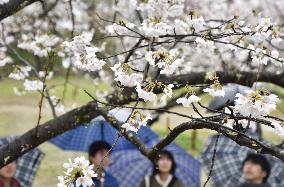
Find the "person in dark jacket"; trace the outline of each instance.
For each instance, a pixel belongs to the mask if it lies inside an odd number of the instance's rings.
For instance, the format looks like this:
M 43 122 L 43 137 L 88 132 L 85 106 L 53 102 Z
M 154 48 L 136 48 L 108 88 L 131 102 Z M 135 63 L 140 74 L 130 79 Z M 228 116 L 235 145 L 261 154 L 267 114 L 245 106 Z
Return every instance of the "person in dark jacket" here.
M 0 169 L 0 187 L 21 187 L 20 183 L 14 178 L 14 174 L 15 176 L 17 166 L 16 165 L 16 161 L 15 161 L 5 166 Z
M 105 171 L 105 169 L 109 166 L 110 160 L 110 156 L 111 152 L 108 151 L 112 148 L 111 147 L 107 142 L 103 141 L 95 141 L 90 145 L 88 155 L 89 153 L 89 159 L 90 161 L 94 166 L 95 171 L 98 167 L 97 173 L 99 177 L 93 178 L 93 180 L 95 187 L 118 187 L 118 183 L 116 179 L 110 174 Z
M 270 165 L 266 158 L 263 156 L 259 154 L 255 154 L 251 153 L 247 155 L 247 156 L 243 162 L 243 166 L 242 166 L 244 178 L 246 179 L 246 182 L 243 184 L 238 187 L 270 187 L 270 186 L 267 182 L 270 172 Z
M 176 164 L 173 155 L 168 151 L 164 150 L 159 152 L 158 156 L 155 160 L 155 163 L 153 169 L 153 174 L 150 176 L 146 176 L 144 180 L 140 183 L 140 187 L 184 187 L 182 183 L 174 174 L 176 166 Z

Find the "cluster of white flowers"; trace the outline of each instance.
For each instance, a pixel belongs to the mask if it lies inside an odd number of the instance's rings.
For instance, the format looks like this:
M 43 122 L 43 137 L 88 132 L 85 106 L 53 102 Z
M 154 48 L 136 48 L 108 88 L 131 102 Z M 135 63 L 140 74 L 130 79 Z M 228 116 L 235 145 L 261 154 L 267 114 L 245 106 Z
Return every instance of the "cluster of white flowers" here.
M 174 22 L 174 26 L 176 33 L 182 34 L 186 34 L 192 32 L 194 30 L 196 32 L 197 32 L 203 29 L 205 24 L 203 17 L 201 17 L 195 18 L 189 15 L 186 15 L 184 18 L 180 19 L 176 19 Z
M 256 118 L 260 118 L 265 116 L 269 114 L 276 109 L 276 105 L 279 100 L 277 96 L 273 94 L 269 94 L 266 90 L 247 90 L 245 91 L 246 95 L 240 94 L 239 92 L 236 96 L 237 98 L 235 101 L 235 108 L 234 106 L 235 111 L 241 114 L 241 115 L 249 117 L 250 116 Z
M 164 35 L 169 34 L 173 31 L 171 26 L 166 23 L 162 22 L 161 21 L 159 18 L 155 17 L 154 18 L 146 20 L 142 23 L 142 27 L 140 29 L 142 33 L 146 36 L 151 37 L 157 37 L 161 35 Z
M 121 85 L 129 87 L 131 87 L 135 86 L 138 81 L 138 83 L 142 82 L 143 78 L 143 74 L 139 73 L 130 73 L 130 69 L 131 69 L 128 64 L 117 63 L 112 67 L 110 68 L 114 71 L 115 75 L 115 79 L 114 80 L 121 83 Z
M 13 69 L 15 70 L 11 73 L 10 73 L 8 77 L 16 80 L 22 80 L 29 76 L 29 71 L 31 71 L 31 67 L 29 66 L 17 66 Z
M 100 51 L 100 49 L 92 45 L 91 42 L 93 36 L 93 32 L 89 32 L 91 33 L 83 33 L 82 35 L 76 36 L 74 37 L 72 41 L 67 41 L 63 42 L 64 51 L 66 52 L 71 59 L 71 62 L 75 67 L 84 71 L 91 71 L 89 72 L 101 70 L 106 63 L 105 61 L 97 58 L 96 53 Z M 68 62 L 69 58 L 67 58 L 66 57 L 65 61 L 67 60 Z
M 61 102 L 60 104 L 60 100 L 55 96 L 50 96 L 50 99 L 54 108 L 57 113 L 61 113 L 65 112 L 65 107 Z
M 30 92 L 35 91 L 41 91 L 43 88 L 43 82 L 38 80 L 35 80 L 31 81 L 27 79 L 25 79 L 24 84 L 23 84 L 26 91 L 32 91 Z
M 178 104 L 182 104 L 184 107 L 188 107 L 191 106 L 192 103 L 196 103 L 200 101 L 201 99 L 201 98 L 193 94 L 188 97 L 182 97 L 177 99 L 176 101 Z
M 136 85 L 136 90 L 138 94 L 138 97 L 142 99 L 146 102 L 148 101 L 154 103 L 152 104 L 157 105 L 157 101 L 158 97 L 152 90 L 157 87 L 158 88 L 163 88 L 163 94 L 160 99 L 160 103 L 161 101 L 163 105 L 166 101 L 167 96 L 168 97 L 171 98 L 173 93 L 172 90 L 172 88 L 175 86 L 172 84 L 167 85 L 163 85 L 160 83 L 151 83 L 149 84 L 144 88 L 142 90 L 141 85 L 141 84 L 137 82 Z
M 214 97 L 224 97 L 225 93 L 224 89 L 221 87 L 221 88 L 214 86 L 216 85 L 211 85 L 210 88 L 207 88 L 203 89 L 203 91 L 209 93 L 209 95 L 213 96 Z
M 18 47 L 27 50 L 32 51 L 34 55 L 42 57 L 47 57 L 49 52 L 54 51 L 55 51 L 55 46 L 60 42 L 60 38 L 54 35 L 40 34 L 37 34 L 33 40 L 32 37 L 27 35 L 22 35 L 22 39 L 24 41 L 20 43 L 18 43 Z
M 148 101 L 151 102 L 156 102 L 157 100 L 157 95 L 154 93 L 150 91 L 145 91 L 145 90 L 141 88 L 141 84 L 139 83 L 135 83 L 137 84 L 136 88 L 137 94 L 138 92 L 138 97 L 142 99 L 146 102 Z
M 154 66 L 158 66 L 158 68 L 162 69 L 160 73 L 163 74 L 169 75 L 174 73 L 178 67 L 182 64 L 183 60 L 184 59 L 178 58 L 177 59 L 178 53 L 179 52 L 175 49 L 168 50 L 164 48 L 159 48 L 158 50 L 153 52 L 153 51 L 146 52 L 145 58 L 149 63 L 150 65 Z
M 6 55 L 6 50 L 8 50 L 4 47 L 0 47 L 0 67 L 5 66 L 7 64 L 11 64 L 13 62 L 11 58 L 7 56 Z
M 134 111 L 132 115 L 127 122 L 122 125 L 121 127 L 125 129 L 127 131 L 131 131 L 137 133 L 141 126 L 145 126 L 147 125 L 147 121 L 152 119 L 150 114 L 145 115 L 138 111 Z
M 195 41 L 197 43 L 197 47 L 203 50 L 205 50 L 212 53 L 212 51 L 213 53 L 215 48 L 216 48 L 213 41 L 202 39 L 204 38 L 197 37 Z
M 45 71 L 39 71 L 39 73 L 38 73 L 40 78 L 44 78 L 46 76 L 46 79 L 49 80 L 53 77 L 53 72 L 49 72 L 48 71 L 47 76 Z
M 108 34 L 114 34 L 123 35 L 132 33 L 133 32 L 128 29 L 133 29 L 135 25 L 132 23 L 128 23 L 130 22 L 126 23 L 122 22 L 119 24 L 115 23 L 111 25 L 106 26 L 105 30 L 106 30 Z
M 284 128 L 283 123 L 280 123 L 276 121 L 272 121 L 271 125 L 272 124 L 274 126 L 276 134 L 277 134 L 281 137 L 284 138 Z
M 63 173 L 65 173 L 65 176 L 59 176 L 58 178 L 59 182 L 56 187 L 74 187 L 74 186 L 78 187 L 80 186 L 85 187 L 89 187 L 94 184 L 93 183 L 92 177 L 97 177 L 97 175 L 94 171 L 94 166 L 90 164 L 89 160 L 82 156 L 83 157 L 78 157 L 74 159 L 73 163 L 70 158 L 68 163 L 64 163 L 63 167 L 67 170 Z

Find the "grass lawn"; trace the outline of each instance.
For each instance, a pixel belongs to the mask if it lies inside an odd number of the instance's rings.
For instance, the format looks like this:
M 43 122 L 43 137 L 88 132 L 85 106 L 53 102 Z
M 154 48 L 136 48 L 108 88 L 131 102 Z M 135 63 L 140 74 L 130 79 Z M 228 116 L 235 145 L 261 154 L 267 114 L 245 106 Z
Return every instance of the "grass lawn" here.
M 2 80 L 0 83 L 0 136 L 4 136 L 12 134 L 15 135 L 20 135 L 36 125 L 36 122 L 38 114 L 38 108 L 37 104 L 39 99 L 39 94 L 30 94 L 23 96 L 15 96 L 13 93 L 13 86 L 21 86 L 21 83 L 10 80 Z M 84 153 L 63 151 L 48 143 L 44 143 L 38 147 L 45 153 L 45 157 L 37 174 L 34 184 L 35 187 L 39 186 L 44 187 L 56 186 L 57 182 L 57 176 L 62 174 L 63 169 L 62 164 L 69 158 L 73 158 L 79 155 L 86 154 Z M 106 87 L 102 85 L 96 86 L 93 82 L 88 79 L 80 79 L 73 77 L 69 80 L 72 84 L 67 87 L 66 102 L 67 106 L 71 106 L 71 103 L 76 102 L 77 106 L 84 104 L 91 99 L 83 92 L 83 88 L 94 94 L 97 89 L 106 89 Z M 176 143 L 186 150 L 195 157 L 198 157 L 203 149 L 206 142 L 210 134 L 214 133 L 213 131 L 205 130 L 198 130 L 196 138 L 195 149 L 192 149 L 192 142 L 191 138 L 194 131 L 187 131 L 183 133 L 176 139 Z M 162 137 L 166 135 L 169 131 L 169 129 L 187 120 L 177 116 L 176 116 L 166 114 L 161 116 L 160 120 L 152 126 L 152 129 Z M 59 85 L 52 94 L 56 95 L 60 97 L 63 89 L 62 83 L 64 79 L 56 78 L 54 82 Z M 52 118 L 49 107 L 44 105 L 42 123 Z M 269 131 L 265 131 L 264 137 L 274 142 L 280 142 L 279 138 Z M 171 110 L 189 114 L 194 114 L 191 109 L 176 107 Z M 278 116 L 283 116 L 283 102 L 280 105 L 280 109 L 274 113 Z M 280 95 L 284 97 L 283 91 L 278 88 L 276 90 Z M 208 102 L 208 97 L 204 95 L 203 99 Z M 204 175 L 201 180 L 204 181 L 205 177 Z

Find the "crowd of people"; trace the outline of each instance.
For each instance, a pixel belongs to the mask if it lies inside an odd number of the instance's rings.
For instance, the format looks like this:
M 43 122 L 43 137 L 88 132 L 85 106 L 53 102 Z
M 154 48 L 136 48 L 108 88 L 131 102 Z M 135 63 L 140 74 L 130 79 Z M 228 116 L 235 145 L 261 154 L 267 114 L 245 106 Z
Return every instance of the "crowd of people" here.
M 176 163 L 174 157 L 172 153 L 166 150 L 161 150 L 155 159 L 153 165 L 153 171 L 151 175 L 147 175 L 140 183 L 141 184 L 137 183 L 137 187 L 185 187 L 180 179 L 175 176 Z M 88 154 L 90 162 L 93 164 L 96 169 L 97 177 L 93 179 L 93 183 L 95 187 L 118 187 L 119 185 L 116 179 L 110 174 L 106 170 L 110 163 L 111 155 L 111 146 L 107 142 L 103 141 L 96 141 L 90 145 Z M 243 175 L 247 182 L 235 187 L 271 187 L 267 182 L 270 172 L 271 168 L 269 163 L 265 157 L 259 154 L 250 153 L 244 160 L 242 166 Z M 16 161 L 11 163 L 0 169 L 0 187 L 21 187 L 20 183 L 14 177 L 16 171 L 17 165 Z M 234 187 L 233 183 L 231 187 Z

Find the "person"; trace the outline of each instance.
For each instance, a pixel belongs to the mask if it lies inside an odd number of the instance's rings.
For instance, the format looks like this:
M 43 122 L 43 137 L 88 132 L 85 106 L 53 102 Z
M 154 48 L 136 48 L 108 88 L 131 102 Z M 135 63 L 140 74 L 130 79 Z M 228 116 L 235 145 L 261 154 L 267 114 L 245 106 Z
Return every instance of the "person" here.
M 88 153 L 90 163 L 94 165 L 94 170 L 98 170 L 95 172 L 99 175 L 95 178 L 93 178 L 93 180 L 95 187 L 118 187 L 118 183 L 116 179 L 111 175 L 107 172 L 105 170 L 109 165 L 110 164 L 110 160 L 111 152 L 108 151 L 112 148 L 111 147 L 107 142 L 103 141 L 95 141 L 90 145 Z
M 242 167 L 244 177 L 246 181 L 245 183 L 240 185 L 239 187 L 270 187 L 270 186 L 267 182 L 270 172 L 270 165 L 266 158 L 263 156 L 259 154 L 249 153 L 243 162 Z
M 14 174 L 15 176 L 17 166 L 16 165 L 16 161 L 14 161 L 5 166 L 0 169 L 0 187 L 21 187 L 20 183 L 14 178 Z
M 174 174 L 176 166 L 176 164 L 173 156 L 170 152 L 166 150 L 163 150 L 159 152 L 158 156 L 155 160 L 154 162 L 153 172 L 151 176 L 146 176 L 144 180 L 141 182 L 139 187 L 183 187 L 182 183 Z

